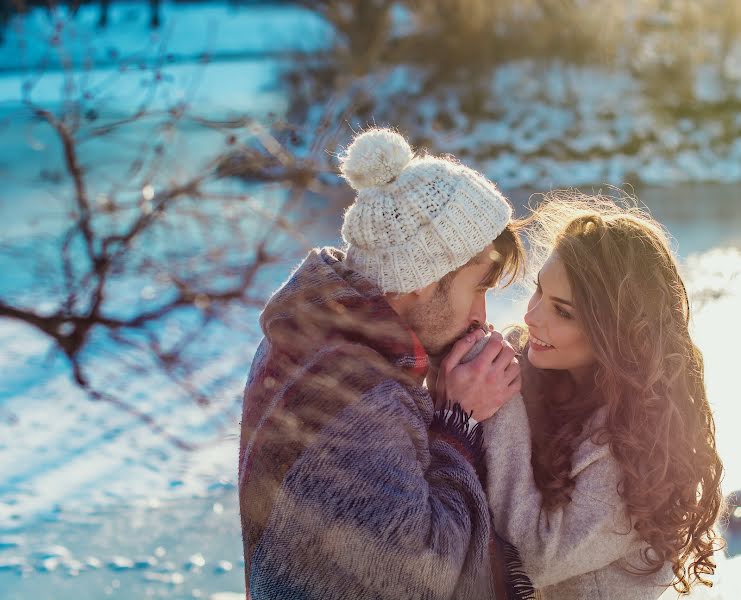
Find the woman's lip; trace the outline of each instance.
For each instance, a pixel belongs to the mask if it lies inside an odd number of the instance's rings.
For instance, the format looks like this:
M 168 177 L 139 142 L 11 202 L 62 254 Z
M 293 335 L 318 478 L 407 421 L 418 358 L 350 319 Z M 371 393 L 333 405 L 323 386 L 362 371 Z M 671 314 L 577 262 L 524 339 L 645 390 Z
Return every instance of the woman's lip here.
M 529 346 L 532 350 L 540 352 L 541 351 L 545 351 L 552 350 L 554 346 L 547 346 L 549 347 L 541 346 L 539 345 L 534 343 L 530 343 Z
M 543 351 L 550 350 L 555 347 L 551 345 L 544 346 L 536 342 L 535 340 L 539 340 L 541 339 L 531 333 L 530 336 L 531 337 L 529 346 L 538 351 Z

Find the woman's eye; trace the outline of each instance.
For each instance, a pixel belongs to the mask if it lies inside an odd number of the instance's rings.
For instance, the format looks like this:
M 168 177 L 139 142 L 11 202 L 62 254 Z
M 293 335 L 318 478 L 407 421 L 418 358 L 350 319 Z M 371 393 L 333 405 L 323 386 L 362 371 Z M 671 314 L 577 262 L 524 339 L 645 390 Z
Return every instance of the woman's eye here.
M 567 319 L 571 319 L 572 315 L 569 313 L 556 306 L 556 310 L 559 315 L 560 316 Z

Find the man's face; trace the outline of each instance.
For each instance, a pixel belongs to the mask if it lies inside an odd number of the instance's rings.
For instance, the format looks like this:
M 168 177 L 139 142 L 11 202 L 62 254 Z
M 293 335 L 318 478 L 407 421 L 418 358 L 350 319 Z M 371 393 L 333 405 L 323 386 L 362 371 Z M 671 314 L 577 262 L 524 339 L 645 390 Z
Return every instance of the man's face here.
M 486 321 L 485 293 L 492 285 L 487 279 L 495 256 L 493 245 L 490 245 L 473 260 L 455 274 L 446 289 L 442 289 L 439 282 L 420 290 L 406 312 L 405 317 L 407 322 L 417 335 L 434 365 L 438 364 L 456 341 L 466 333 L 472 325 L 483 325 Z

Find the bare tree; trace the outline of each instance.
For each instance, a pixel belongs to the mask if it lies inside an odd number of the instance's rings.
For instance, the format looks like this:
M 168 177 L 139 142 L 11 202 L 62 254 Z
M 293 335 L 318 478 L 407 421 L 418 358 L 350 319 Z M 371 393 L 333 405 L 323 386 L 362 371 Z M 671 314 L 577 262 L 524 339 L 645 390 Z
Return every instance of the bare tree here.
M 123 60 L 106 80 L 95 82 L 75 65 L 66 65 L 63 102 L 48 107 L 33 98 L 43 72 L 29 79 L 24 86 L 24 103 L 32 120 L 52 133 L 59 153 L 59 173 L 40 173 L 51 197 L 64 208 L 50 230 L 40 227 L 21 243 L 7 240 L 0 244 L 0 254 L 30 268 L 34 282 L 31 289 L 6 288 L 0 291 L 0 317 L 20 321 L 44 333 L 68 360 L 75 382 L 94 400 L 109 402 L 140 419 L 180 448 L 191 449 L 193 444 L 176 436 L 131 399 L 132 381 L 149 380 L 155 401 L 165 380 L 178 397 L 223 414 L 225 427 L 233 422 L 248 364 L 233 360 L 240 333 L 256 336 L 256 316 L 273 287 L 277 263 L 295 263 L 312 244 L 311 235 L 328 211 L 336 180 L 329 147 L 334 147 L 343 120 L 337 113 L 321 120 L 325 125 L 307 132 L 269 115 L 199 115 L 189 99 L 163 103 L 168 77 L 164 53 L 141 71 L 147 85 L 144 99 L 127 112 L 117 114 L 107 95 L 140 61 Z M 327 113 L 344 109 L 331 101 L 326 107 Z

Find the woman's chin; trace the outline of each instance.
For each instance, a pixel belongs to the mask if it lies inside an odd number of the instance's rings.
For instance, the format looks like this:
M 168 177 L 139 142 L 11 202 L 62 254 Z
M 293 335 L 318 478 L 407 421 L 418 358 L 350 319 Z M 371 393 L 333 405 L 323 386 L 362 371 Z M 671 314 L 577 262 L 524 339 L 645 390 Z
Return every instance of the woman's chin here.
M 533 349 L 531 344 L 528 348 L 527 357 L 530 364 L 537 368 L 546 369 L 544 368 L 553 369 L 558 369 L 558 366 L 554 366 L 548 356 L 543 356 L 554 351 L 552 350 L 541 351 Z

